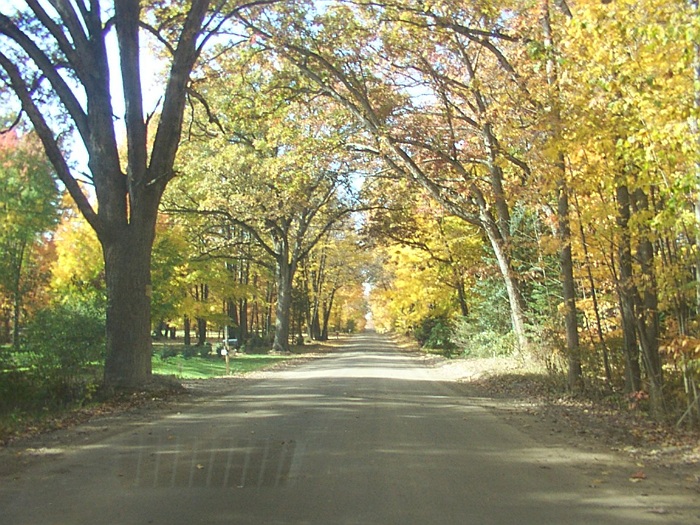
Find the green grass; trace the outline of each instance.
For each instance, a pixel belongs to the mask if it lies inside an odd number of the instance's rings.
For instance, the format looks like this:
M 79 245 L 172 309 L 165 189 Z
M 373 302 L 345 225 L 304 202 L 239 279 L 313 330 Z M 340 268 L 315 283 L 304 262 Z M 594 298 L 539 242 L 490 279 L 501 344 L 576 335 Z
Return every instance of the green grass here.
M 194 357 L 186 358 L 180 355 L 163 359 L 159 356 L 155 355 L 152 362 L 152 369 L 154 374 L 173 375 L 181 379 L 198 379 L 225 376 L 227 372 L 224 357 L 214 357 L 208 358 Z M 230 359 L 230 368 L 231 374 L 241 374 L 265 368 L 292 358 L 288 355 L 250 355 L 240 354 Z

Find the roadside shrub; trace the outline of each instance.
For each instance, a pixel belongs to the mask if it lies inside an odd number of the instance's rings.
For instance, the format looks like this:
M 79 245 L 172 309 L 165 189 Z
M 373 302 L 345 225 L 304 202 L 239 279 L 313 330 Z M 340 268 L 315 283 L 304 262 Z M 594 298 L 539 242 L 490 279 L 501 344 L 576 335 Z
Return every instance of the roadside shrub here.
M 451 321 L 444 316 L 437 316 L 425 318 L 417 329 L 414 330 L 413 334 L 417 341 L 425 348 L 433 350 L 439 350 L 449 358 L 456 347 L 452 339 L 452 331 Z
M 212 345 L 208 342 L 198 347 L 198 353 L 200 357 L 204 358 L 208 358 L 212 356 Z
M 211 343 L 207 342 L 201 345 L 186 345 L 182 348 L 181 355 L 186 359 L 197 357 L 207 358 L 211 355 L 212 347 Z M 175 348 L 175 356 L 177 353 L 177 349 Z
M 263 338 L 257 334 L 253 334 L 246 342 L 246 348 L 251 350 L 255 350 L 264 346 L 265 342 Z
M 56 401 L 68 403 L 74 401 L 87 399 L 95 392 L 105 352 L 105 323 L 104 314 L 100 309 L 84 304 L 56 304 L 37 312 L 26 327 L 23 348 L 29 355 L 31 369 L 27 372 L 42 385 L 47 395 L 52 396 Z
M 158 354 L 160 358 L 164 360 L 168 358 L 177 356 L 179 352 L 178 347 L 173 345 L 164 345 L 159 349 Z M 191 348 L 187 345 L 183 351 L 183 356 L 187 348 Z
M 18 410 L 25 410 L 29 408 L 33 408 L 36 403 L 42 396 L 41 385 L 32 380 L 28 373 L 15 370 L 4 370 L 0 375 L 0 414 L 6 414 Z
M 246 341 L 245 346 L 241 348 L 241 352 L 252 354 L 265 354 L 269 352 L 271 348 L 272 344 L 272 339 L 269 337 L 261 337 L 260 335 L 254 334 Z
M 429 337 L 432 329 L 438 321 L 438 318 L 432 317 L 427 317 L 422 320 L 419 326 L 413 328 L 412 335 L 421 346 L 425 344 Z
M 512 354 L 516 348 L 515 339 L 512 332 L 501 332 L 489 327 L 485 327 L 469 319 L 464 317 L 457 320 L 452 331 L 452 339 L 455 345 L 464 357 L 472 357 L 476 358 L 506 356 Z
M 443 350 L 445 354 L 450 355 L 455 348 L 455 344 L 452 340 L 452 328 L 448 323 L 438 322 L 433 327 L 425 344 L 426 347 L 430 348 Z
M 195 357 L 199 354 L 200 350 L 204 345 L 200 345 L 196 346 L 186 345 L 182 350 L 182 356 L 185 358 L 191 358 Z

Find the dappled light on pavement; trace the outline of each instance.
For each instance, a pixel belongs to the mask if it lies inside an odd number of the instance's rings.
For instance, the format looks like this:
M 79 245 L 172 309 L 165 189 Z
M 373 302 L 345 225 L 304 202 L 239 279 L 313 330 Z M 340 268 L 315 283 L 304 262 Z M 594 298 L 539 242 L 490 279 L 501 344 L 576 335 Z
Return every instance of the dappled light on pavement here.
M 594 486 L 591 476 L 613 460 L 607 455 L 533 440 L 445 382 L 434 380 L 431 371 L 417 355 L 397 349 L 388 338 L 369 332 L 353 338 L 326 357 L 278 372 L 243 388 L 147 424 L 130 427 L 95 446 L 66 448 L 0 488 L 1 523 L 24 525 L 44 523 L 265 524 L 374 525 L 477 524 L 603 524 L 697 523 L 687 516 L 700 516 L 700 503 L 675 494 L 655 495 L 653 501 L 637 486 Z M 659 514 L 657 507 L 671 510 Z

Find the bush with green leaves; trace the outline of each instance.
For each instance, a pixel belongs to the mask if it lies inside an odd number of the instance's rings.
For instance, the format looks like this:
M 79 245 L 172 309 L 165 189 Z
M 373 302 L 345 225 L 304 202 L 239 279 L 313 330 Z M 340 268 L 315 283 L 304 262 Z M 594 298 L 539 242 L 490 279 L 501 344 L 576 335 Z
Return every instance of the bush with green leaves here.
M 445 315 L 424 318 L 420 326 L 412 332 L 417 341 L 425 348 L 433 350 L 439 350 L 449 357 L 456 348 L 452 339 L 452 323 Z
M 173 357 L 177 356 L 181 351 L 180 345 L 173 345 L 165 344 L 160 347 L 158 351 L 160 358 L 164 360 Z M 182 347 L 182 351 L 183 355 L 186 353 L 186 349 L 191 347 L 187 346 Z
M 464 317 L 457 320 L 454 324 L 451 337 L 462 356 L 475 358 L 504 356 L 512 354 L 515 350 L 516 344 L 515 338 L 512 331 L 500 331 L 491 326 L 485 326 L 477 320 L 470 317 Z
M 100 375 L 105 352 L 105 316 L 101 309 L 85 304 L 54 304 L 36 313 L 25 329 L 23 348 L 29 355 L 32 366 L 31 373 L 42 383 L 46 390 L 56 396 L 58 401 L 69 402 L 83 399 L 94 393 Z

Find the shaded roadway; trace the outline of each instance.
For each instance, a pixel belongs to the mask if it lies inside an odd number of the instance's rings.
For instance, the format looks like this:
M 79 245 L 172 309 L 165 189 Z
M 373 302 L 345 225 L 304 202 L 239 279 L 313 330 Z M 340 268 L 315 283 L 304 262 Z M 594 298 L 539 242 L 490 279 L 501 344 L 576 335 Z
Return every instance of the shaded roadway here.
M 581 466 L 601 459 L 591 453 L 537 442 L 480 405 L 479 400 L 462 396 L 447 383 L 431 380 L 431 370 L 413 355 L 395 349 L 389 340 L 370 332 L 351 338 L 346 346 L 329 356 L 281 371 L 226 395 L 144 424 L 134 425 L 89 444 L 44 451 L 45 457 L 13 478 L 0 478 L 0 524 L 229 524 L 424 524 L 602 524 L 690 523 L 688 516 L 700 517 L 700 505 L 689 510 L 687 500 L 668 493 L 665 500 L 651 502 L 638 490 L 615 486 L 594 487 Z M 656 513 L 653 508 L 661 505 L 684 513 Z

